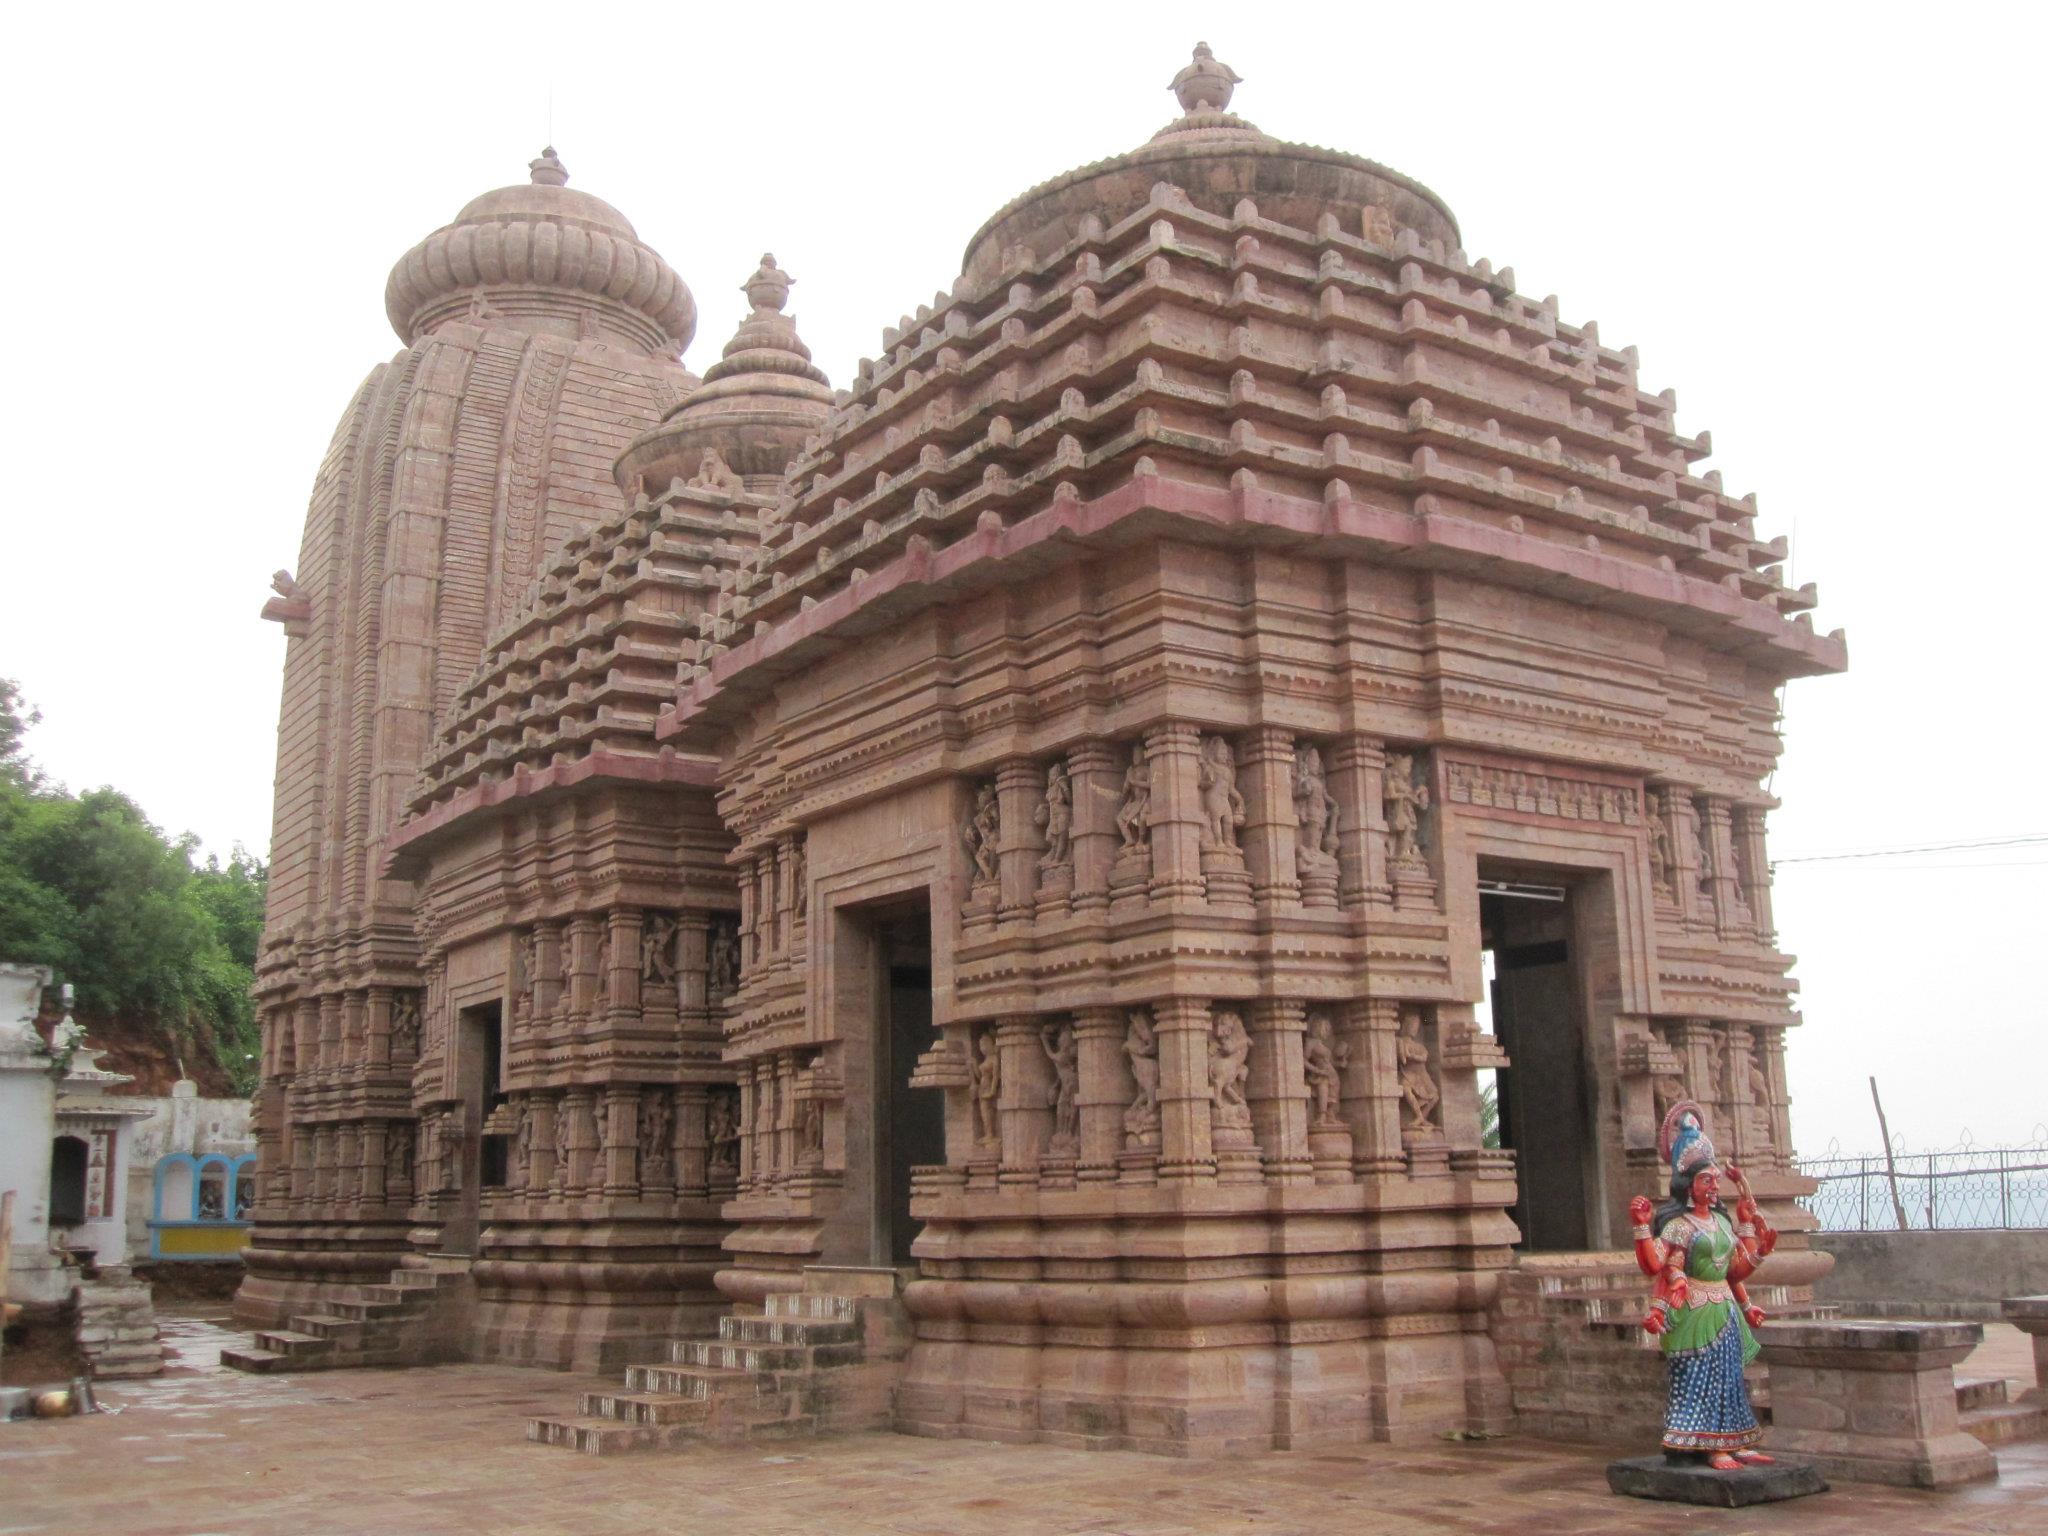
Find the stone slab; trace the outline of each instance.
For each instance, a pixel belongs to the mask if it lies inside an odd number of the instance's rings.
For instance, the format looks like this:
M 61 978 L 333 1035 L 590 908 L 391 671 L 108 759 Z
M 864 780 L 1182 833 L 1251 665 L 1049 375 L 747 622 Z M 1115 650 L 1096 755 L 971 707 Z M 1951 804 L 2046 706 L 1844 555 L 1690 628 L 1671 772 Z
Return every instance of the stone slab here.
M 1746 1466 L 1734 1471 L 1718 1471 L 1695 1459 L 1678 1460 L 1662 1454 L 1616 1461 L 1607 1467 L 1607 1481 L 1612 1492 L 1638 1498 L 1731 1508 L 1782 1501 L 1828 1491 L 1828 1483 L 1811 1463 L 1787 1460 L 1766 1466 Z

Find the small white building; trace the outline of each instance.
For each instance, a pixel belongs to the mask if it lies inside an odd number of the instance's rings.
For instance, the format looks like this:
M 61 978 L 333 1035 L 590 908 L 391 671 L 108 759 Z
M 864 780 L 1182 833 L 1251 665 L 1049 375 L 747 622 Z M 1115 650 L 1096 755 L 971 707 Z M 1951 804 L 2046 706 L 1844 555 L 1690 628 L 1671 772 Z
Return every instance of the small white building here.
M 86 1264 L 112 1269 L 129 1261 L 128 1208 L 133 1125 L 149 1113 L 146 1103 L 107 1097 L 106 1089 L 130 1079 L 102 1068 L 69 1013 L 46 1045 L 33 1025 L 51 975 L 46 967 L 0 962 L 0 1191 L 15 1191 L 8 1299 L 32 1308 L 57 1306 L 69 1298 Z

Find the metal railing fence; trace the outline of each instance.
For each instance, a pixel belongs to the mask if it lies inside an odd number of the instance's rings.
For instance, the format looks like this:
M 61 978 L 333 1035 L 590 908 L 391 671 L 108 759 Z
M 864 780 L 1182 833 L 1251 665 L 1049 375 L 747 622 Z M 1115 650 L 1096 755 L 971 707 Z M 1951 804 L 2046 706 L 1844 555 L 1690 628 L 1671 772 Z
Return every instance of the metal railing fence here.
M 1819 1181 L 1820 1189 L 1803 1202 L 1825 1231 L 1898 1231 L 1898 1213 L 1893 1200 L 1894 1179 L 1907 1230 L 2048 1228 L 2048 1134 L 2038 1141 L 2026 1146 L 1979 1148 L 1968 1141 L 1941 1151 L 1913 1152 L 1895 1150 L 1889 1170 L 1883 1153 L 1843 1156 L 1832 1146 L 1827 1156 L 1799 1160 L 1799 1171 Z

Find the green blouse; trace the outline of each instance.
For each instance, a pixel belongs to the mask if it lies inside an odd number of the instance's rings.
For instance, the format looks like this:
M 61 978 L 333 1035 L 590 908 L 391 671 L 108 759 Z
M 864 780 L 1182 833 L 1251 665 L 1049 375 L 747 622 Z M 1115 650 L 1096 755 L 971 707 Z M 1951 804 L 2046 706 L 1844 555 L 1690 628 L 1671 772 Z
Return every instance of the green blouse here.
M 1732 1299 L 1699 1301 L 1697 1285 L 1687 1305 L 1673 1309 L 1660 1344 L 1665 1355 L 1702 1352 L 1718 1338 L 1733 1313 L 1742 1343 L 1742 1357 L 1745 1364 L 1754 1359 L 1760 1348 L 1746 1320 Z M 1691 1281 L 1725 1282 L 1737 1245 L 1732 1223 L 1724 1212 L 1713 1211 L 1711 1228 L 1701 1229 L 1689 1214 L 1681 1213 L 1666 1224 L 1660 1236 L 1667 1249 L 1682 1249 L 1686 1256 L 1684 1272 Z

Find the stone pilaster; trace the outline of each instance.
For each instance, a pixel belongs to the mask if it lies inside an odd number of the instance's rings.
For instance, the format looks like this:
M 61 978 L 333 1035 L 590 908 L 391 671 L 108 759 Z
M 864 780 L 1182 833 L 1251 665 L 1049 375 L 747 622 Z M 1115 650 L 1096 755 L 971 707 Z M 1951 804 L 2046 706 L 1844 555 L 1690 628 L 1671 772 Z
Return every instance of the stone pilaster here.
M 565 988 L 563 978 L 567 970 L 566 937 L 563 926 L 556 923 L 542 923 L 535 926 L 535 961 L 537 973 L 534 982 L 534 1013 L 536 1023 L 555 1020 L 563 1013 Z
M 1357 1000 L 1344 1005 L 1337 1025 L 1342 1086 L 1340 1108 L 1354 1139 L 1354 1167 L 1361 1176 L 1380 1176 L 1403 1172 L 1407 1166 L 1402 1133 L 1402 1112 L 1398 1059 L 1399 1005 L 1392 1000 Z
M 1208 1077 L 1211 1013 L 1208 1000 L 1176 997 L 1160 1001 L 1153 1008 L 1160 1067 L 1161 1142 L 1158 1173 L 1161 1181 L 1214 1181 L 1217 1166 L 1212 1140 L 1211 1095 Z
M 1242 846 L 1252 882 L 1253 899 L 1261 905 L 1298 906 L 1302 895 L 1296 856 L 1298 816 L 1293 797 L 1295 742 L 1292 731 L 1265 725 L 1250 732 L 1239 747 L 1240 787 L 1247 808 Z
M 1734 809 L 1733 834 L 1738 855 L 1737 867 L 1743 878 L 1743 894 L 1757 935 L 1766 945 L 1776 941 L 1772 894 L 1772 878 L 1766 844 L 1764 806 L 1746 805 Z
M 674 1125 L 675 1183 L 677 1193 L 685 1198 L 705 1198 L 710 1190 L 708 1123 L 708 1089 L 701 1083 L 684 1083 L 675 1090 L 676 1111 Z
M 598 944 L 602 920 L 592 915 L 578 915 L 567 924 L 569 978 L 567 1012 L 570 1018 L 579 1022 L 588 1020 L 598 1008 Z
M 1386 844 L 1381 791 L 1385 747 L 1378 737 L 1351 732 L 1332 746 L 1328 755 L 1328 783 L 1337 805 L 1340 904 L 1348 911 L 1369 905 L 1386 906 L 1392 903 L 1392 888 L 1386 868 Z
M 1031 1014 L 1003 1016 L 994 1025 L 1000 1053 L 1001 1070 L 999 1117 L 1001 1136 L 1000 1183 L 1034 1183 L 1041 1155 L 1052 1134 L 1054 1115 L 1049 1105 L 1051 1070 L 1039 1039 L 1040 1019 Z
M 1203 817 L 1200 804 L 1198 746 L 1199 734 L 1193 726 L 1175 723 L 1155 727 L 1146 734 L 1145 747 L 1151 778 L 1151 896 L 1156 900 L 1201 899 L 1205 892 L 1201 860 Z
M 1115 822 L 1124 763 L 1111 743 L 1098 740 L 1077 745 L 1069 754 L 1068 767 L 1073 790 L 1074 912 L 1097 914 L 1107 913 L 1110 901 L 1110 876 L 1120 841 Z
M 1268 1181 L 1289 1184 L 1311 1182 L 1312 1168 L 1308 1139 L 1309 1104 L 1303 1057 L 1306 1006 L 1298 1000 L 1268 999 L 1252 1003 L 1250 1022 L 1252 1046 L 1247 1096 L 1251 1110 L 1254 1136 L 1263 1154 L 1263 1167 Z
M 319 1005 L 319 1035 L 318 1060 L 320 1075 L 330 1078 L 341 1066 L 342 997 L 338 994 L 328 994 L 321 999 Z
M 1710 896 L 1702 888 L 1709 852 L 1694 793 L 1686 786 L 1676 785 L 1664 792 L 1674 839 L 1675 868 L 1674 882 L 1681 919 L 1687 928 L 1702 929 L 1711 927 L 1714 919 Z
M 1112 1006 L 1078 1009 L 1075 1019 L 1079 1082 L 1076 1097 L 1079 1126 L 1079 1180 L 1088 1183 L 1116 1178 L 1117 1158 L 1123 1143 L 1123 1117 L 1135 1092 L 1122 1048 L 1126 1030 L 1126 1011 Z
M 343 1002 L 340 1041 L 340 1064 L 345 1067 L 357 1067 L 367 1062 L 367 993 L 353 990 L 346 994 Z
M 998 921 L 1029 919 L 1035 912 L 1038 881 L 1038 863 L 1044 847 L 1043 837 L 1033 818 L 1043 800 L 1046 776 L 1044 766 L 1028 759 L 1012 759 L 998 765 L 995 780 L 1000 819 L 997 847 L 998 867 Z
M 609 957 L 608 975 L 600 978 L 601 995 L 606 1001 L 605 1012 L 616 1025 L 637 1018 L 641 1010 L 641 974 L 640 955 L 643 914 L 635 908 L 617 907 L 608 913 Z
M 365 1023 L 366 1030 L 367 1062 L 372 1069 L 386 1069 L 392 1062 L 391 1033 L 394 1000 L 392 988 L 384 986 L 373 986 L 368 989 Z

